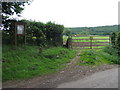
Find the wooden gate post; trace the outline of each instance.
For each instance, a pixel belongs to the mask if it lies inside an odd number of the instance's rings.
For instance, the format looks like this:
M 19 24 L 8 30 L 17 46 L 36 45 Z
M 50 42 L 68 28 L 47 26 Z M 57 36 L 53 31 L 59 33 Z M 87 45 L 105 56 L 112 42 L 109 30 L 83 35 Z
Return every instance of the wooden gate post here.
M 15 46 L 17 46 L 17 26 L 15 22 Z
M 68 37 L 67 42 L 66 44 L 67 48 L 72 48 L 72 38 L 70 37 Z
M 94 37 L 90 36 L 90 49 L 92 49 L 92 42 L 93 38 Z
M 109 46 L 111 43 L 111 35 L 109 35 Z
M 90 41 L 90 49 L 92 49 L 92 38 Z

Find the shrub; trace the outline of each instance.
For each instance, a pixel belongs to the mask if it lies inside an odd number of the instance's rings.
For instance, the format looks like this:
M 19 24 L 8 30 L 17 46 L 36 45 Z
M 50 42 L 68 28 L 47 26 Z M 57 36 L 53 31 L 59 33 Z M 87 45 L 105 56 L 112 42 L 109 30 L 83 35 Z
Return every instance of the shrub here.
M 62 46 L 63 40 L 62 35 L 64 27 L 63 25 L 59 25 L 54 23 L 48 22 L 45 26 L 45 30 L 46 38 L 49 44 L 56 46 L 60 46 L 58 45 Z
M 112 33 L 112 35 L 111 35 L 111 44 L 112 46 L 115 49 L 115 51 L 117 51 L 117 54 L 116 54 L 118 56 L 118 60 L 120 64 L 120 31 L 115 33 Z M 111 51 L 111 52 L 113 52 Z M 113 50 L 114 51 L 114 50 Z
M 114 48 L 116 44 L 116 33 L 114 31 L 111 35 L 111 43 Z
M 22 22 L 26 23 L 26 34 L 27 44 L 29 44 L 41 46 L 41 45 L 44 46 L 48 44 L 56 46 L 60 46 L 58 45 L 62 46 L 63 42 L 62 34 L 64 27 L 65 26 L 57 24 L 50 22 L 46 23 L 48 24 L 41 23 L 43 22 L 39 22 L 24 20 L 19 21 Z M 14 34 L 15 26 L 15 22 L 17 21 L 10 21 L 12 22 L 10 27 L 9 30 L 3 30 L 3 43 L 8 44 L 14 44 L 14 40 L 15 32 Z M 17 40 L 19 40 L 19 42 L 24 43 L 23 37 L 21 36 L 17 37 Z M 34 37 L 36 38 L 33 38 Z
M 111 46 L 107 46 L 103 48 L 103 52 L 107 53 L 103 56 L 111 62 L 115 64 L 120 64 L 120 60 L 119 62 L 120 59 L 118 53 L 118 49 L 115 48 Z

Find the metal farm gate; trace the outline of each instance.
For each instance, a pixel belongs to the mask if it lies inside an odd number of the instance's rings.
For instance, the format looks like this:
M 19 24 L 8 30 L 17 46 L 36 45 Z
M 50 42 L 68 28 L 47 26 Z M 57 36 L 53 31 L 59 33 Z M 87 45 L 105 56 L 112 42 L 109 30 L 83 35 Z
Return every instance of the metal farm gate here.
M 74 48 L 78 48 L 91 49 L 100 49 L 104 47 L 105 46 L 110 44 L 110 37 L 108 36 L 103 36 L 95 35 L 91 35 L 89 36 L 73 36 L 72 39 L 72 47 Z

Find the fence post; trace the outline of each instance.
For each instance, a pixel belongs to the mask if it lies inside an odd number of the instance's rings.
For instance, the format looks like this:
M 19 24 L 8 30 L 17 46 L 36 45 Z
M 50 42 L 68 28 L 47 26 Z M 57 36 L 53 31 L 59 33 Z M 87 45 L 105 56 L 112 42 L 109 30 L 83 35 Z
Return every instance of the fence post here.
M 90 41 L 90 49 L 92 49 L 92 38 Z
M 72 37 L 68 37 L 67 42 L 66 44 L 67 48 L 72 48 Z
M 109 35 L 109 46 L 111 43 L 111 35 Z
M 92 49 L 92 42 L 93 38 L 94 37 L 90 36 L 90 49 Z

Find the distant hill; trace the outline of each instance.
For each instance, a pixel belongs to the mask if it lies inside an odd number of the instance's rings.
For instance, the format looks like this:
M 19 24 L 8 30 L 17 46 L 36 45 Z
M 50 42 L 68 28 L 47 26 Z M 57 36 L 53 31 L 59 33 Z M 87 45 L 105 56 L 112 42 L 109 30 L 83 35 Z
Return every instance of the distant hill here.
M 72 34 L 81 34 L 86 35 L 84 34 L 95 35 L 108 35 L 112 32 L 114 32 L 118 31 L 118 25 L 113 25 L 111 26 L 106 26 L 92 27 L 77 27 L 69 28 L 65 28 L 65 31 L 68 30 L 72 32 Z

